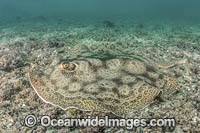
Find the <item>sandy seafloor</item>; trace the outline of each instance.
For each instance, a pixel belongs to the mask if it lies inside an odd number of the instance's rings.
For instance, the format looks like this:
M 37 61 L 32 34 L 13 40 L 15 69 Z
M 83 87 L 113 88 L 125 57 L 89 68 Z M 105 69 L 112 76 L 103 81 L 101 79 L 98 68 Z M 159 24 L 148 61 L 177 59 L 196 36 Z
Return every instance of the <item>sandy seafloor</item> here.
M 0 130 L 5 131 L 16 132 L 20 131 L 29 133 L 34 132 L 63 133 L 67 132 L 78 133 L 94 133 L 105 132 L 110 133 L 115 132 L 119 133 L 144 132 L 164 132 L 168 129 L 147 127 L 145 128 L 138 128 L 133 131 L 117 128 L 94 128 L 90 127 L 86 128 L 65 128 L 51 127 L 45 128 L 39 125 L 32 128 L 29 128 L 23 125 L 25 116 L 29 114 L 42 115 L 49 115 L 55 118 L 67 118 L 71 116 L 64 111 L 51 105 L 46 104 L 39 98 L 31 87 L 28 81 L 27 74 L 32 66 L 44 66 L 48 65 L 58 56 L 64 58 L 81 54 L 82 45 L 87 46 L 91 52 L 99 54 L 109 53 L 112 54 L 122 54 L 126 53 L 144 57 L 156 62 L 169 62 L 178 60 L 187 57 L 189 62 L 168 69 L 176 74 L 177 79 L 182 85 L 176 95 L 170 99 L 148 107 L 141 111 L 136 112 L 131 116 L 142 118 L 159 118 L 174 117 L 176 120 L 176 127 L 174 133 L 200 133 L 200 24 L 179 22 L 171 22 L 168 20 L 146 21 L 142 19 L 129 18 L 125 19 L 119 18 L 90 21 L 85 19 L 65 18 L 60 17 L 52 19 L 41 16 L 27 19 L 19 17 L 10 20 L 0 21 Z

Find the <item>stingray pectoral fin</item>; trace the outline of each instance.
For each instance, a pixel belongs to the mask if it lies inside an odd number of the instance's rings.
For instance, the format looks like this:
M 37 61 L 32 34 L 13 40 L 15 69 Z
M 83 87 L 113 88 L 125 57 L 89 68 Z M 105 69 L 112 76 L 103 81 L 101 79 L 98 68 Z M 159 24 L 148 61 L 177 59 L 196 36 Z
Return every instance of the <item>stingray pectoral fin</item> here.
M 171 68 L 177 65 L 180 65 L 188 63 L 188 59 L 186 58 L 185 58 L 181 59 L 181 60 L 168 63 L 156 63 L 156 64 L 158 67 L 166 69 Z
M 64 98 L 59 98 L 59 94 L 55 93 L 57 92 L 52 92 L 51 89 L 53 88 L 49 88 L 49 84 L 48 79 L 47 81 L 44 75 L 40 75 L 40 73 L 38 72 L 30 72 L 28 76 L 29 76 L 29 81 L 32 87 L 36 93 L 43 102 L 47 103 L 60 108 L 64 110 L 66 110 L 72 108 L 79 109 L 78 107 L 74 106 L 71 105 L 66 102 L 69 102 L 69 100 L 67 100 Z
M 29 81 L 32 87 L 38 96 L 46 103 L 51 103 L 46 99 L 48 99 L 47 92 L 46 94 L 44 90 L 45 82 L 42 81 L 41 77 L 35 73 L 34 72 L 30 72 L 28 75 L 29 77 Z

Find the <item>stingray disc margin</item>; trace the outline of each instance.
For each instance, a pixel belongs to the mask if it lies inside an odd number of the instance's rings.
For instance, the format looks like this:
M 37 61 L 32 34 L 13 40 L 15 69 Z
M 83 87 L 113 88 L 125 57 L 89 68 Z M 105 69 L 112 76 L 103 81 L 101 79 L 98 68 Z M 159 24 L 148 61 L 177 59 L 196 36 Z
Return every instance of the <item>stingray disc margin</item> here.
M 76 109 L 82 111 L 94 111 L 92 110 L 87 110 L 81 109 L 77 107 L 73 106 L 70 106 L 66 108 L 63 108 L 63 107 L 56 104 L 53 104 L 53 103 L 46 100 L 38 93 L 37 89 L 32 83 L 30 73 L 29 71 L 28 75 L 28 79 L 32 88 L 33 88 L 37 95 L 43 102 L 51 105 L 59 108 L 65 111 L 69 110 L 70 109 Z M 108 113 L 112 113 L 116 115 L 116 116 L 120 116 L 119 115 L 111 111 L 100 111 L 103 112 Z
M 40 99 L 44 102 L 48 104 L 50 104 L 56 107 L 58 107 L 63 110 L 66 111 L 64 110 L 73 109 L 77 109 L 83 111 L 93 111 L 91 110 L 86 110 L 80 109 L 76 107 L 72 106 L 70 106 L 66 108 L 64 108 L 58 105 L 52 103 L 44 99 L 38 92 L 36 87 L 33 86 L 35 85 L 33 85 L 30 77 L 30 73 L 28 73 L 28 78 L 31 86 L 34 90 Z

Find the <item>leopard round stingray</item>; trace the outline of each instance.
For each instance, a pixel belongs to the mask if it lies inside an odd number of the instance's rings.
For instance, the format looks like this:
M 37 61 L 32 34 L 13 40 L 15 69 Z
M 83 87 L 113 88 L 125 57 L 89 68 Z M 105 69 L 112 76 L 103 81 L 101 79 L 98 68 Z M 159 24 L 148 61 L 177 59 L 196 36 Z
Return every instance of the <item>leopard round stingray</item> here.
M 71 61 L 65 62 L 37 70 L 30 72 L 29 75 L 30 82 L 32 86 L 37 94 L 44 102 L 49 103 L 55 106 L 59 107 L 64 110 L 71 108 L 77 108 L 77 109 L 90 111 L 94 110 L 96 111 L 111 112 L 118 115 L 125 115 L 128 113 L 136 111 L 143 108 L 154 101 L 155 97 L 157 97 L 164 88 L 171 89 L 177 87 L 174 78 L 165 78 L 169 76 L 161 72 L 157 69 L 151 68 L 154 66 L 150 66 L 146 63 L 138 59 L 119 58 L 105 59 L 86 58 L 83 60 L 75 59 Z M 174 80 L 170 82 L 170 79 Z

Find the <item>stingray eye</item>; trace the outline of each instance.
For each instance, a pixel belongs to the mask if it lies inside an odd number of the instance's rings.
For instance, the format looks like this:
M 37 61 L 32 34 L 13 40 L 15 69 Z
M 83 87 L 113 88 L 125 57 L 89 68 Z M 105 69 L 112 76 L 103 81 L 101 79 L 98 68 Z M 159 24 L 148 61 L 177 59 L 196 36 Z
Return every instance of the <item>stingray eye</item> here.
M 61 71 L 67 71 L 71 72 L 75 71 L 75 70 L 77 66 L 75 63 L 69 62 L 63 62 L 60 67 Z

